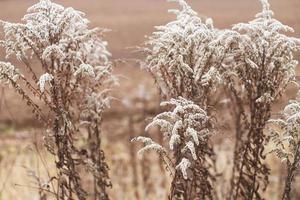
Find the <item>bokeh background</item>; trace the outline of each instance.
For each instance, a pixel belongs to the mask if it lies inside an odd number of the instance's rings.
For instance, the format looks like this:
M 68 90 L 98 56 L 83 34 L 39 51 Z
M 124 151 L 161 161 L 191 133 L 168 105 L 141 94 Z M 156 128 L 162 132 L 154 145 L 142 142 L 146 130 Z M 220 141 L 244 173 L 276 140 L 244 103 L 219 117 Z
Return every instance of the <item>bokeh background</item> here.
M 154 32 L 154 26 L 162 25 L 173 19 L 174 15 L 167 13 L 168 9 L 178 6 L 174 3 L 169 3 L 164 0 L 59 0 L 55 2 L 84 12 L 91 23 L 91 27 L 100 27 L 112 29 L 105 37 L 109 44 L 108 48 L 112 54 L 112 59 L 116 61 L 115 73 L 120 76 L 120 86 L 114 89 L 113 94 L 115 99 L 110 110 L 106 112 L 103 127 L 104 147 L 107 159 L 111 167 L 110 173 L 114 187 L 110 191 L 112 199 L 132 200 L 137 199 L 165 199 L 168 191 L 168 175 L 155 155 L 150 154 L 148 159 L 141 159 L 135 154 L 137 147 L 129 142 L 132 137 L 136 135 L 144 134 L 145 122 L 158 111 L 158 93 L 150 76 L 139 67 L 137 60 L 144 59 L 142 55 L 134 50 L 136 46 L 142 46 L 147 36 Z M 54 171 L 52 159 L 43 149 L 40 127 L 27 108 L 19 99 L 17 94 L 0 86 L 0 200 L 17 200 L 38 199 L 34 176 L 43 177 L 47 171 Z M 223 28 L 229 28 L 236 23 L 249 21 L 261 10 L 259 0 L 189 0 L 188 2 L 199 15 L 211 17 L 214 21 L 216 27 Z M 300 0 L 269 0 L 272 9 L 275 13 L 276 18 L 295 29 L 293 36 L 300 37 Z M 35 0 L 0 0 L 0 20 L 19 22 L 28 7 L 36 2 Z M 226 168 L 230 168 L 230 161 L 232 142 L 232 134 L 229 126 L 226 130 L 222 130 L 218 139 L 217 146 L 220 170 L 225 172 Z M 279 199 L 284 170 L 277 159 L 271 157 L 267 160 L 273 170 L 270 180 L 271 184 L 266 194 L 266 199 Z M 274 108 L 273 114 L 280 110 L 288 99 L 295 97 L 295 89 L 290 88 L 283 98 L 278 102 Z M 162 140 L 159 134 L 153 133 L 153 137 L 158 140 Z M 5 60 L 4 53 L 0 49 L 0 60 Z

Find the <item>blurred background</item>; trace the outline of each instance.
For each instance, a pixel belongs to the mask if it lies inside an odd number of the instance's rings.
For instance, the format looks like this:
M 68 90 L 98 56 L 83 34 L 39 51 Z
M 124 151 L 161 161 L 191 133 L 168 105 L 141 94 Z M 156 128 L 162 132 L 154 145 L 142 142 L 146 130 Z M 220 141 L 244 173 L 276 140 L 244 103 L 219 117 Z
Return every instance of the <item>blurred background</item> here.
M 141 46 L 146 39 L 154 30 L 154 26 L 162 25 L 174 19 L 174 15 L 167 13 L 168 9 L 178 6 L 173 3 L 169 3 L 164 0 L 56 0 L 55 2 L 67 7 L 71 7 L 84 12 L 91 23 L 91 27 L 101 27 L 111 29 L 106 35 L 108 46 L 114 60 L 124 59 L 120 62 L 116 62 L 115 73 L 120 75 L 120 86 L 112 92 L 116 99 L 113 103 L 112 107 L 105 115 L 103 127 L 104 147 L 109 164 L 113 187 L 110 192 L 113 199 L 165 199 L 168 192 L 168 175 L 156 156 L 152 155 L 144 159 L 140 158 L 136 155 L 137 147 L 129 143 L 130 138 L 136 135 L 144 134 L 144 126 L 149 118 L 158 112 L 158 93 L 151 78 L 145 71 L 141 70 L 136 60 L 144 58 L 134 51 L 132 47 Z M 41 177 L 48 171 L 53 169 L 52 159 L 43 149 L 40 128 L 26 107 L 18 98 L 16 93 L 0 87 L 0 200 L 37 199 L 38 195 L 35 186 L 34 178 L 37 174 Z M 212 17 L 217 28 L 229 28 L 236 23 L 249 21 L 261 10 L 259 0 L 189 0 L 188 3 L 201 15 Z M 293 36 L 300 37 L 300 0 L 269 0 L 271 7 L 277 19 L 295 29 Z M 6 21 L 19 22 L 26 12 L 27 8 L 37 1 L 31 0 L 0 0 L 0 19 Z M 282 183 L 280 173 L 282 168 L 278 160 L 270 158 L 268 161 L 273 169 L 270 180 L 271 184 L 266 195 L 267 199 L 278 199 Z M 218 140 L 218 157 L 221 157 L 219 166 L 230 168 L 230 147 L 232 135 L 230 129 L 222 132 Z M 281 109 L 288 99 L 295 97 L 295 90 L 291 87 L 287 93 L 274 108 L 274 113 Z M 0 60 L 5 60 L 4 53 L 0 50 Z M 154 133 L 154 137 L 158 140 L 162 140 L 160 135 Z

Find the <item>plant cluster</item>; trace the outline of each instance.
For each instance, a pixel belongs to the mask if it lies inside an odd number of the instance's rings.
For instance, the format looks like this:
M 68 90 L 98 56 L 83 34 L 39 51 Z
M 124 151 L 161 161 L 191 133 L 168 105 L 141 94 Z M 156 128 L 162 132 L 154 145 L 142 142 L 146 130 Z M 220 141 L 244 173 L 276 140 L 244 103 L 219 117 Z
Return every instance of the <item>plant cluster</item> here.
M 145 64 L 146 68 L 153 76 L 161 94 L 161 98 L 168 99 L 180 109 L 179 104 L 184 108 L 184 104 L 194 104 L 194 108 L 200 109 L 211 119 L 210 114 L 214 96 L 212 95 L 216 90 L 222 78 L 218 70 L 219 65 L 224 58 L 225 51 L 221 51 L 221 39 L 227 34 L 214 28 L 212 19 L 203 20 L 191 8 L 186 2 L 180 0 L 179 3 L 181 10 L 169 10 L 176 15 L 176 20 L 165 25 L 156 27 L 156 30 L 146 43 L 147 47 L 145 51 L 147 55 Z M 201 145 L 188 141 L 181 141 L 181 144 L 175 147 L 171 144 L 170 149 L 174 151 L 175 171 L 171 189 L 170 199 L 213 199 L 213 187 L 212 189 L 214 162 L 214 153 L 210 145 L 209 138 L 213 131 L 214 127 L 202 130 L 203 126 L 199 124 L 199 128 L 187 128 L 179 134 L 175 134 L 170 138 L 172 142 L 176 142 L 180 135 L 191 134 L 200 138 L 205 135 L 205 140 L 202 140 Z M 189 178 L 180 173 L 180 169 L 184 168 L 192 164 L 193 169 Z M 180 153 L 185 148 L 194 148 L 195 154 L 187 158 Z M 190 110 L 187 109 L 182 117 L 188 119 Z M 175 132 L 181 126 L 185 127 L 186 125 L 179 125 L 180 121 L 175 125 Z M 156 119 L 166 114 L 162 113 L 153 119 Z M 163 130 L 162 132 L 171 132 L 172 130 Z M 198 160 L 192 162 L 188 161 L 193 159 Z M 189 116 L 193 118 L 192 112 Z M 201 112 L 195 114 L 198 116 Z M 152 121 L 156 124 L 156 120 Z
M 267 187 L 270 170 L 265 161 L 266 156 L 265 147 L 271 137 L 275 145 L 273 152 L 287 164 L 287 176 L 282 199 L 291 200 L 291 189 L 296 170 L 300 167 L 300 99 L 292 100 L 284 109 L 282 119 L 270 120 L 272 107 L 284 92 L 287 86 L 295 81 L 295 69 L 298 63 L 294 56 L 300 47 L 300 40 L 286 35 L 294 30 L 274 18 L 268 0 L 260 0 L 263 9 L 251 22 L 235 24 L 231 29 L 220 30 L 214 27 L 212 18 L 202 18 L 183 0 L 169 0 L 179 4 L 180 9 L 169 10 L 176 15 L 176 19 L 162 26 L 158 26 L 145 44 L 144 50 L 146 54 L 144 67 L 152 76 L 160 92 L 160 98 L 164 100 L 160 105 L 167 109 L 158 113 L 146 127 L 143 136 L 134 137 L 133 116 L 131 111 L 128 115 L 128 129 L 133 141 L 141 142 L 145 145 L 138 152 L 142 154 L 148 151 L 156 151 L 172 177 L 169 196 L 169 200 L 212 200 L 218 198 L 215 180 L 219 174 L 216 169 L 216 150 L 213 143 L 213 138 L 220 128 L 218 121 L 220 112 L 216 107 L 220 102 L 218 94 L 229 98 L 229 110 L 232 114 L 235 137 L 235 145 L 233 149 L 231 183 L 226 198 L 231 200 L 244 199 L 263 199 L 263 192 Z M 108 30 L 96 28 L 90 29 L 89 22 L 83 13 L 72 8 L 65 8 L 48 0 L 42 0 L 29 8 L 21 23 L 1 22 L 4 32 L 4 39 L 0 41 L 0 45 L 6 52 L 6 58 L 16 57 L 22 67 L 6 62 L 0 62 L 0 83 L 11 87 L 19 94 L 35 116 L 45 128 L 44 140 L 47 150 L 54 155 L 57 174 L 50 178 L 45 186 L 36 174 L 31 173 L 31 177 L 37 182 L 41 196 L 45 199 L 52 194 L 57 200 L 72 199 L 84 200 L 89 198 L 105 200 L 109 199 L 107 188 L 111 186 L 105 155 L 101 146 L 101 126 L 103 119 L 103 112 L 110 107 L 110 90 L 118 80 L 112 74 L 113 64 L 110 60 L 110 54 L 107 49 L 107 42 L 103 40 L 103 34 Z M 144 157 L 142 168 L 143 185 L 150 188 L 144 192 L 146 197 L 151 191 L 149 160 Z M 130 160 L 134 174 L 133 185 L 138 188 L 139 178 L 134 146 L 129 146 Z M 155 142 L 150 135 L 155 126 L 159 128 L 161 142 Z M 142 88 L 139 101 L 145 106 L 148 97 Z M 273 128 L 269 137 L 265 130 L 268 121 L 278 128 Z M 88 175 L 93 187 L 85 187 L 84 180 Z M 125 100 L 124 105 L 131 109 L 132 105 L 129 99 Z M 148 113 L 144 110 L 141 118 L 146 118 Z M 140 198 L 138 191 L 135 187 L 135 197 Z
M 284 35 L 283 33 L 289 31 L 293 31 L 293 29 L 283 24 L 272 17 L 273 13 L 269 7 L 269 3 L 265 0 L 261 0 L 263 8 L 262 12 L 258 13 L 253 21 L 237 24 L 233 26 L 233 30 L 238 31 L 235 35 L 237 41 L 233 50 L 233 61 L 232 68 L 229 67 L 231 75 L 227 79 L 236 107 L 236 116 L 237 120 L 236 127 L 236 142 L 232 183 L 231 199 L 249 198 L 262 199 L 259 189 L 267 185 L 268 181 L 269 170 L 263 161 L 265 158 L 264 151 L 264 147 L 266 140 L 266 135 L 263 130 L 271 114 L 271 107 L 280 96 L 287 86 L 295 80 L 295 68 L 298 62 L 294 59 L 294 54 L 299 48 L 299 41 L 295 38 Z
M 157 84 L 163 98 L 172 98 L 180 96 L 198 102 L 202 105 L 206 105 L 210 95 L 216 89 L 216 85 L 221 81 L 221 77 L 217 68 L 222 55 L 218 51 L 219 31 L 214 28 L 212 19 L 202 20 L 191 8 L 186 2 L 181 0 L 177 1 L 181 7 L 181 10 L 169 10 L 177 16 L 175 20 L 163 26 L 158 26 L 155 31 L 146 43 L 147 47 L 145 50 L 147 53 L 145 64 L 146 68 L 153 76 Z
M 285 181 L 285 185 L 283 194 L 282 199 L 286 200 L 291 199 L 292 185 L 297 170 L 300 166 L 300 106 L 299 95 L 295 100 L 291 100 L 287 106 L 283 109 L 283 115 L 281 119 L 269 120 L 271 128 L 270 137 L 274 144 L 274 149 L 272 150 L 281 160 L 281 161 L 286 163 L 287 169 L 287 176 Z
M 50 189 L 60 199 L 85 199 L 92 194 L 95 199 L 108 199 L 106 188 L 111 186 L 108 175 L 108 167 L 105 161 L 104 153 L 101 149 L 101 124 L 103 111 L 108 108 L 110 99 L 108 90 L 116 79 L 111 74 L 112 64 L 109 60 L 110 53 L 106 49 L 107 44 L 103 39 L 104 29 L 95 28 L 89 30 L 88 25 L 89 21 L 85 18 L 83 13 L 72 8 L 65 8 L 48 0 L 39 0 L 41 1 L 29 8 L 21 23 L 1 22 L 4 32 L 4 39 L 0 44 L 6 51 L 6 58 L 14 56 L 25 66 L 26 74 L 20 74 L 21 67 L 16 67 L 7 62 L 0 62 L 0 80 L 5 84 L 9 84 L 19 93 L 35 115 L 47 129 L 44 135 L 46 148 L 56 157 L 57 176 L 50 178 L 52 182 L 56 182 L 57 186 Z M 89 192 L 83 187 L 80 168 L 85 168 L 92 177 L 94 184 L 93 191 Z M 44 105 L 39 105 L 35 102 L 38 98 Z M 79 141 L 86 141 L 84 145 L 79 145 Z
M 214 120 L 208 116 L 206 112 L 197 105 L 181 97 L 164 102 L 161 103 L 161 106 L 167 106 L 172 108 L 169 111 L 163 112 L 154 117 L 151 123 L 148 124 L 145 130 L 148 131 L 153 127 L 158 126 L 161 133 L 168 142 L 168 147 L 164 147 L 156 143 L 151 138 L 139 136 L 132 140 L 142 142 L 146 145 L 139 151 L 140 155 L 147 151 L 152 150 L 156 151 L 166 164 L 168 170 L 173 177 L 171 192 L 172 199 L 213 199 L 212 192 L 212 188 L 213 176 L 209 170 L 211 162 L 210 158 L 213 154 L 212 149 L 207 142 L 213 133 L 214 125 Z M 170 156 L 168 152 L 173 153 Z
M 265 145 L 267 141 L 267 136 L 263 131 L 265 126 L 271 115 L 271 107 L 282 94 L 288 85 L 295 81 L 295 68 L 298 63 L 294 56 L 295 52 L 299 50 L 299 40 L 284 34 L 284 32 L 290 32 L 294 30 L 273 18 L 273 13 L 267 0 L 261 0 L 262 12 L 258 13 L 255 19 L 247 23 L 235 24 L 232 29 L 221 30 L 214 28 L 211 19 L 207 19 L 205 23 L 197 15 L 184 0 L 177 0 L 182 9 L 170 11 L 176 14 L 177 19 L 163 26 L 158 26 L 157 30 L 146 44 L 147 48 L 146 68 L 153 76 L 161 92 L 161 96 L 167 99 L 181 96 L 201 107 L 212 116 L 216 115 L 213 108 L 216 89 L 224 87 L 231 101 L 231 108 L 235 122 L 235 143 L 231 184 L 231 188 L 228 194 L 228 199 L 262 199 L 261 193 L 268 184 L 269 167 L 264 163 L 265 157 Z M 176 194 L 172 193 L 170 199 L 177 199 Z M 183 196 L 179 199 L 194 199 Z M 189 166 L 185 159 L 184 166 Z M 206 184 L 207 189 L 212 185 Z M 190 175 L 191 180 L 195 175 Z M 206 164 L 200 164 L 200 168 Z M 211 141 L 206 141 L 208 145 Z M 203 184 L 208 183 L 203 180 Z

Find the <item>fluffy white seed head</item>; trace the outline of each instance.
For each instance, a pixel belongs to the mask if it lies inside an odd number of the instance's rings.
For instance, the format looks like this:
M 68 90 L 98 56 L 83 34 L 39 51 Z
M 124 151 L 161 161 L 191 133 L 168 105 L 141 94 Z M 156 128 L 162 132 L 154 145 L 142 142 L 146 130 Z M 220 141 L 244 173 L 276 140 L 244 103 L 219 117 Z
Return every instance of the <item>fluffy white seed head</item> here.
M 51 74 L 47 73 L 46 73 L 42 75 L 41 75 L 37 84 L 38 84 L 39 87 L 41 92 L 44 92 L 45 90 L 46 83 L 49 83 L 50 87 L 51 85 L 51 81 L 53 80 L 53 76 Z
M 196 145 L 200 145 L 199 144 L 198 132 L 194 129 L 190 127 L 189 127 L 186 132 L 187 132 L 187 135 L 191 137 Z
M 142 155 L 146 152 L 150 151 L 154 151 L 158 153 L 159 154 L 161 154 L 165 152 L 164 148 L 160 145 L 156 143 L 150 138 L 146 137 L 139 136 L 134 138 L 130 141 L 133 142 L 142 142 L 145 146 L 138 151 L 138 154 Z
M 156 27 L 156 31 L 152 35 L 146 43 L 147 49 L 146 67 L 153 75 L 159 88 L 162 92 L 162 95 L 170 98 L 175 97 L 182 96 L 186 98 L 196 94 L 203 97 L 204 88 L 215 88 L 215 85 L 219 84 L 221 78 L 217 70 L 214 66 L 218 66 L 223 54 L 221 50 L 220 42 L 216 42 L 221 32 L 213 27 L 213 22 L 210 18 L 203 22 L 201 18 L 197 14 L 184 0 L 176 0 L 181 9 L 177 10 L 169 10 L 176 15 L 176 20 L 170 22 L 165 25 Z M 205 91 L 212 91 L 209 89 Z
M 182 160 L 180 162 L 176 167 L 177 170 L 180 170 L 184 178 L 184 179 L 188 179 L 188 175 L 187 171 L 188 169 L 191 165 L 190 161 L 188 161 L 190 160 L 186 158 L 182 158 Z
M 95 77 L 95 74 L 94 69 L 91 65 L 83 63 L 82 63 L 76 71 L 75 71 L 74 75 L 77 76 L 80 74 L 82 75 L 86 75 L 91 77 Z
M 297 155 L 300 141 L 300 98 L 292 101 L 284 108 L 283 112 L 283 116 L 281 119 L 269 120 L 269 122 L 272 126 L 270 128 L 271 137 L 274 144 L 271 146 L 274 146 L 273 151 L 282 161 L 287 161 L 292 163 Z M 300 165 L 298 162 L 297 165 Z
M 19 72 L 19 70 L 14 67 L 11 63 L 7 62 L 0 62 L 0 84 L 11 84 L 13 80 L 13 82 L 15 82 L 22 76 Z

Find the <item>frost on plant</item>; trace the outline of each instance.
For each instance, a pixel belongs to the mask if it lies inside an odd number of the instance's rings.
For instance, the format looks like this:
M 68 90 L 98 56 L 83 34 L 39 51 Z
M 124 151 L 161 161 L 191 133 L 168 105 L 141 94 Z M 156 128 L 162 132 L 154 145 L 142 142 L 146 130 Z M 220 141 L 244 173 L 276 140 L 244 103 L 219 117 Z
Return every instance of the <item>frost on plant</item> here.
M 45 88 L 45 84 L 48 83 L 51 85 L 51 81 L 53 80 L 53 76 L 50 74 L 46 73 L 42 75 L 41 76 L 37 84 L 39 87 L 41 92 L 44 92 Z
M 289 83 L 295 80 L 295 68 L 299 62 L 294 57 L 294 53 L 299 50 L 299 39 L 287 36 L 283 33 L 288 32 L 293 32 L 292 28 L 283 24 L 277 20 L 273 18 L 273 13 L 269 8 L 269 4 L 267 0 L 261 0 L 263 8 L 262 12 L 257 14 L 255 19 L 247 23 L 241 23 L 234 25 L 233 29 L 239 33 L 238 38 L 237 48 L 235 52 L 236 59 L 234 60 L 237 62 L 234 66 L 233 72 L 239 77 L 241 83 L 244 85 L 246 92 L 250 93 L 250 90 L 254 90 L 255 98 L 257 102 L 262 104 L 274 101 L 286 86 Z M 257 87 L 250 87 L 256 83 Z
M 266 136 L 263 132 L 263 128 L 270 117 L 272 103 L 279 98 L 285 89 L 287 85 L 295 80 L 295 68 L 298 63 L 294 57 L 294 53 L 299 50 L 299 40 L 295 38 L 285 35 L 286 32 L 291 32 L 294 30 L 273 18 L 273 14 L 267 0 L 261 0 L 262 8 L 262 12 L 258 13 L 255 19 L 247 23 L 241 23 L 234 25 L 232 34 L 235 35 L 236 41 L 232 42 L 230 54 L 228 56 L 233 58 L 230 63 L 225 63 L 227 72 L 225 74 L 227 85 L 232 94 L 235 104 L 234 108 L 238 123 L 236 127 L 236 133 L 235 162 L 233 171 L 232 188 L 230 199 L 248 198 L 250 196 L 257 199 L 261 199 L 261 189 L 264 190 L 268 183 L 269 168 L 263 162 L 264 158 L 263 153 Z
M 292 101 L 287 105 L 283 111 L 283 119 L 274 119 L 268 121 L 275 127 L 272 128 L 271 137 L 276 146 L 274 150 L 273 150 L 280 159 L 284 162 L 292 163 L 295 161 L 295 157 L 297 150 L 297 146 L 300 140 L 300 104 L 299 99 Z
M 0 83 L 3 84 L 7 84 L 16 83 L 20 77 L 21 76 L 23 76 L 18 72 L 20 71 L 11 64 L 12 63 L 4 62 L 0 62 Z
M 298 94 L 297 99 L 289 102 L 289 104 L 284 108 L 283 113 L 283 117 L 280 119 L 269 120 L 271 133 L 270 137 L 271 137 L 273 143 L 274 149 L 271 151 L 276 154 L 278 158 L 280 158 L 282 162 L 285 162 L 287 166 L 287 175 L 283 194 L 282 199 L 286 200 L 291 199 L 292 194 L 291 190 L 294 179 L 295 174 L 297 169 L 299 169 L 300 165 L 300 99 Z
M 86 199 L 88 195 L 93 194 L 95 199 L 108 199 L 106 188 L 111 185 L 108 176 L 108 167 L 105 162 L 103 152 L 100 147 L 101 141 L 100 135 L 103 110 L 109 107 L 110 96 L 109 89 L 117 81 L 112 74 L 112 64 L 109 60 L 110 54 L 107 48 L 107 42 L 103 40 L 103 35 L 106 30 L 97 28 L 89 29 L 89 21 L 85 18 L 85 14 L 72 8 L 67 8 L 47 0 L 41 0 L 29 8 L 21 23 L 13 23 L 1 21 L 4 32 L 4 39 L 0 43 L 5 50 L 7 59 L 14 56 L 25 66 L 29 75 L 25 77 L 19 74 L 18 69 L 10 64 L 1 62 L 0 67 L 0 81 L 12 85 L 32 109 L 34 113 L 49 129 L 45 136 L 47 149 L 57 157 L 56 164 L 58 169 L 57 180 L 64 176 L 68 177 L 68 184 L 63 184 L 58 180 L 58 198 L 63 199 L 77 198 Z M 94 191 L 88 193 L 81 183 L 81 174 L 77 172 L 75 165 L 93 166 L 89 173 L 94 180 Z M 74 138 L 87 138 L 87 159 L 82 159 L 79 153 L 82 147 L 75 144 Z M 35 102 L 36 98 L 32 97 L 38 97 L 52 113 L 44 113 Z M 40 61 L 38 65 L 32 66 L 32 60 Z M 48 118 L 48 116 L 54 116 L 53 120 Z M 79 129 L 82 124 L 86 125 Z M 86 131 L 81 131 L 83 127 Z M 55 191 L 55 187 L 50 189 Z M 88 165 L 89 161 L 93 164 Z
M 194 197 L 201 194 L 204 197 L 212 198 L 210 191 L 211 189 L 210 175 L 206 161 L 212 154 L 212 150 L 209 145 L 209 137 L 213 134 L 214 126 L 212 118 L 207 115 L 206 111 L 201 108 L 192 102 L 181 97 L 163 102 L 160 104 L 163 106 L 169 107 L 171 110 L 159 114 L 146 126 L 146 132 L 155 127 L 159 127 L 160 131 L 164 136 L 165 140 L 169 143 L 165 148 L 157 144 L 149 138 L 138 137 L 133 141 L 139 141 L 144 143 L 146 146 L 139 151 L 153 150 L 157 152 L 165 159 L 169 161 L 168 164 L 173 162 L 171 171 L 175 170 L 174 176 L 178 178 L 173 179 L 171 194 L 174 199 L 178 199 L 185 195 L 185 189 L 191 186 L 192 182 L 196 185 L 197 191 L 187 195 Z M 171 153 L 172 155 L 167 154 L 167 152 Z
M 155 117 L 153 121 L 146 127 L 146 130 L 154 126 L 159 126 L 161 131 L 168 140 L 168 147 L 174 155 L 175 163 L 175 176 L 172 183 L 170 199 L 213 199 L 212 190 L 212 174 L 214 162 L 213 156 L 214 154 L 208 142 L 213 129 L 211 121 L 212 118 L 207 116 L 207 112 L 211 114 L 211 110 L 217 87 L 223 80 L 223 76 L 219 70 L 225 60 L 231 60 L 226 57 L 232 39 L 236 36 L 230 31 L 222 31 L 214 28 L 212 19 L 201 19 L 184 0 L 175 0 L 180 6 L 180 10 L 169 10 L 176 15 L 176 19 L 163 26 L 158 26 L 155 31 L 146 43 L 147 48 L 145 49 L 146 55 L 145 68 L 152 74 L 159 89 L 162 99 L 172 99 L 168 102 L 163 102 L 162 105 L 174 107 L 173 111 L 165 112 Z M 189 164 L 182 159 L 186 159 L 191 163 Z
M 74 75 L 77 76 L 79 74 L 84 74 L 92 77 L 96 77 L 95 76 L 94 70 L 92 66 L 88 64 L 81 64 L 77 70 L 75 71 Z
M 184 157 L 176 167 L 177 170 L 178 168 L 181 172 L 184 178 L 184 179 L 188 179 L 187 171 L 191 164 L 189 160 L 185 158 Z
M 176 20 L 170 22 L 163 26 L 158 26 L 155 31 L 146 43 L 147 47 L 145 50 L 147 54 L 146 63 L 146 69 L 152 73 L 159 88 L 163 96 L 167 98 L 180 96 L 191 99 L 199 99 L 207 93 L 213 92 L 216 84 L 221 81 L 221 76 L 217 70 L 223 57 L 224 52 L 222 52 L 219 41 L 222 36 L 221 32 L 213 27 L 212 19 L 203 20 L 191 8 L 184 0 L 176 0 L 179 4 L 182 10 L 169 10 L 176 15 Z
M 55 45 L 51 45 L 46 48 L 43 52 L 42 57 L 43 60 L 47 60 L 53 58 L 59 59 L 63 60 L 65 57 L 64 53 L 63 52 L 60 48 L 59 46 L 54 44 Z
M 166 153 L 163 147 L 160 145 L 156 143 L 150 138 L 140 136 L 138 137 L 137 137 L 133 139 L 132 138 L 132 142 L 142 142 L 145 146 L 138 151 L 138 153 L 142 155 L 147 151 L 154 151 L 161 155 L 166 154 Z

